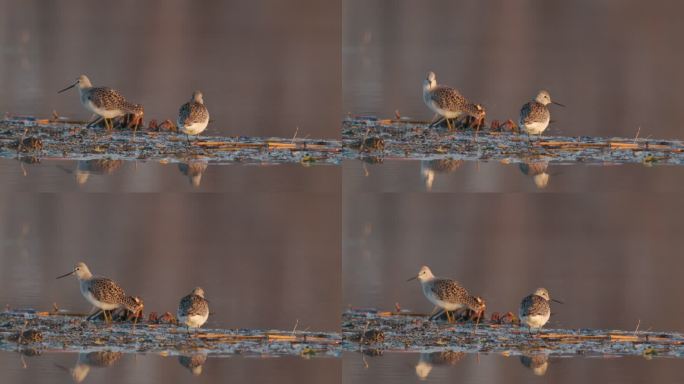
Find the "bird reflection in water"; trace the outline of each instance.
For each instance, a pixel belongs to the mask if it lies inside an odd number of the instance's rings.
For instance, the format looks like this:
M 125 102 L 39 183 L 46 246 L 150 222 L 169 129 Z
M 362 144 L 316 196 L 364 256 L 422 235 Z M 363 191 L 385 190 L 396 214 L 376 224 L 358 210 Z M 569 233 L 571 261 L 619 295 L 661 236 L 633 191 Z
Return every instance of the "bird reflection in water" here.
M 109 368 L 122 358 L 122 352 L 102 351 L 96 351 L 98 352 L 80 353 L 77 361 L 73 368 L 70 369 L 60 366 L 59 367 L 68 372 L 69 372 L 74 382 L 79 383 L 83 382 L 89 373 L 91 368 Z
M 103 159 L 95 159 L 91 160 L 84 160 L 78 161 L 77 166 L 75 170 L 68 169 L 60 165 L 57 167 L 68 173 L 75 175 L 75 179 L 78 185 L 82 185 L 86 184 L 91 174 L 100 175 L 111 175 L 123 165 L 123 160 Z
M 430 374 L 434 366 L 446 366 L 444 365 L 452 366 L 457 364 L 466 354 L 462 352 L 448 351 L 441 351 L 443 352 L 421 353 L 419 360 L 415 367 L 416 374 L 420 380 L 426 380 Z
M 545 161 L 541 162 L 527 162 L 519 164 L 520 171 L 524 174 L 533 177 L 534 182 L 538 189 L 542 189 L 546 188 L 549 182 L 550 175 L 547 172 L 548 162 Z
M 545 375 L 548 367 L 548 355 L 544 353 L 537 353 L 533 354 L 525 354 L 520 356 L 520 360 L 521 364 L 530 369 L 531 369 L 534 374 L 538 376 L 542 376 Z
M 203 174 L 208 166 L 208 159 L 201 157 L 196 157 L 192 158 L 187 158 L 185 162 L 178 164 L 178 168 L 181 173 L 187 177 L 192 186 L 196 188 L 200 186 Z
M 181 365 L 189 370 L 194 376 L 198 376 L 202 374 L 202 368 L 205 363 L 207 358 L 207 354 L 201 353 L 190 355 L 182 355 L 178 357 L 178 361 Z
M 456 171 L 461 165 L 463 161 L 462 160 L 444 159 L 439 159 L 435 160 L 427 160 L 421 161 L 421 167 L 420 171 L 427 191 L 431 191 L 437 173 L 450 173 Z

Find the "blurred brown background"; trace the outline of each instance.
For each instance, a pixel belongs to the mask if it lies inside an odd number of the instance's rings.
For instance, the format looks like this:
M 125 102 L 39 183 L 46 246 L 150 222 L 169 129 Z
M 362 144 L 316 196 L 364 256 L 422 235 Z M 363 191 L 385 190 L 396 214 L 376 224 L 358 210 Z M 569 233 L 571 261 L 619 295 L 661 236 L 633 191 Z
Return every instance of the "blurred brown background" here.
M 640 127 L 640 137 L 681 137 L 681 122 L 684 118 L 681 67 L 684 56 L 681 41 L 684 31 L 680 16 L 684 8 L 684 4 L 671 0 L 641 1 L 592 0 L 566 1 L 502 0 L 484 1 L 343 0 L 343 68 L 344 112 L 377 114 L 381 116 L 393 116 L 397 108 L 403 116 L 430 119 L 432 115 L 422 102 L 421 86 L 427 71 L 436 71 L 438 82 L 455 87 L 475 102 L 483 103 L 488 110 L 488 120 L 517 118 L 521 106 L 535 95 L 540 88 L 547 88 L 554 99 L 566 104 L 568 108 L 552 107 L 550 134 L 577 135 L 634 136 Z
M 681 302 L 681 218 L 684 213 L 684 199 L 681 194 L 624 192 L 600 193 L 504 194 L 348 193 L 344 191 L 343 200 L 343 305 L 392 309 L 397 302 L 404 308 L 430 313 L 432 306 L 424 297 L 418 283 L 405 281 L 417 273 L 421 265 L 428 265 L 437 276 L 458 279 L 473 295 L 480 295 L 487 300 L 487 313 L 512 311 L 516 313 L 521 299 L 540 285 L 549 289 L 551 296 L 565 301 L 565 305 L 553 304 L 549 327 L 582 328 L 634 329 L 640 321 L 640 329 L 684 331 L 684 309 L 676 303 Z
M 86 262 L 94 274 L 104 275 L 119 282 L 128 294 L 141 296 L 145 302 L 145 312 L 175 312 L 179 299 L 196 286 L 203 286 L 212 312 L 206 327 L 291 329 L 299 321 L 298 329 L 339 330 L 341 285 L 340 260 L 341 213 L 338 193 L 256 193 L 187 194 L 82 194 L 78 193 L 44 194 L 7 193 L 0 200 L 0 302 L 15 308 L 50 309 L 55 301 L 61 308 L 84 312 L 92 308 L 81 295 L 75 278 L 55 280 L 56 276 L 70 271 L 78 260 Z
M 292 136 L 299 127 L 298 137 L 338 137 L 341 112 L 341 23 L 339 3 L 310 0 L 205 1 L 199 2 L 178 0 L 141 2 L 130 0 L 112 2 L 66 1 L 53 2 L 0 0 L 0 112 L 47 116 L 54 110 L 65 116 L 86 119 L 91 116 L 81 107 L 75 91 L 58 95 L 56 91 L 71 83 L 82 73 L 87 73 L 94 85 L 114 87 L 133 102 L 145 104 L 146 118 L 175 119 L 180 105 L 187 101 L 195 89 L 202 89 L 212 120 L 205 134 L 212 135 L 237 135 Z

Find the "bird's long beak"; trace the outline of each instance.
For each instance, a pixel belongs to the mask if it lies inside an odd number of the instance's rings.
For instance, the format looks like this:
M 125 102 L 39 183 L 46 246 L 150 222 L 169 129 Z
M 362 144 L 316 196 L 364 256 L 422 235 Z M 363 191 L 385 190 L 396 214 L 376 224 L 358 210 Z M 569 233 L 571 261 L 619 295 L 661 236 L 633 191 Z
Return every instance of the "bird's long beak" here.
M 560 304 L 564 304 L 564 302 L 559 300 L 553 299 L 550 300 L 552 301 Z
M 77 82 L 75 82 L 75 83 L 57 92 L 58 94 L 68 90 L 74 87 L 79 83 Z
M 407 282 L 417 279 L 417 276 L 413 276 L 415 277 L 412 277 L 406 280 Z
M 567 107 L 565 105 L 558 102 L 552 101 L 552 105 L 553 104 L 563 107 Z
M 71 271 L 71 272 L 65 274 L 57 277 L 56 279 L 58 279 L 66 277 L 71 275 L 75 273 L 75 271 Z

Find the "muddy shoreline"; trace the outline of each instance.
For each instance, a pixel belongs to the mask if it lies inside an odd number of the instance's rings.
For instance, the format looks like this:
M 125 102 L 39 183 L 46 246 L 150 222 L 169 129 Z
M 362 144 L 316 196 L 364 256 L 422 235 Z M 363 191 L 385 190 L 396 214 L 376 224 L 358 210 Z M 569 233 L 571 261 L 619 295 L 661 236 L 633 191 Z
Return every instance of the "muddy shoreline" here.
M 126 353 L 157 353 L 167 355 L 185 355 L 199 353 L 219 356 L 241 355 L 264 356 L 292 355 L 306 357 L 339 357 L 344 352 L 356 352 L 373 355 L 381 355 L 386 352 L 435 353 L 497 353 L 507 355 L 525 355 L 539 352 L 559 356 L 606 356 L 684 357 L 684 335 L 676 332 L 639 331 L 585 329 L 544 329 L 541 333 L 532 335 L 515 324 L 507 324 L 486 320 L 478 324 L 470 321 L 453 324 L 442 321 L 429 321 L 424 314 L 358 310 L 349 310 L 343 314 L 341 332 L 324 332 L 288 330 L 224 329 L 203 329 L 190 331 L 172 324 L 155 324 L 143 321 L 139 323 L 106 323 L 99 321 L 86 321 L 84 316 L 31 311 L 7 311 L 0 313 L 0 350 L 20 352 L 29 355 L 51 352 L 67 352 L 82 353 L 107 351 Z
M 684 357 L 684 334 L 669 332 L 584 329 L 545 329 L 537 335 L 530 335 L 526 329 L 520 328 L 517 324 L 494 322 L 487 320 L 476 324 L 471 321 L 452 324 L 442 321 L 428 321 L 426 315 L 407 312 L 359 311 L 350 310 L 343 314 L 342 325 L 342 345 L 345 350 L 354 350 L 373 355 L 389 352 L 433 353 L 437 352 L 476 353 L 499 353 L 507 355 L 525 355 L 535 351 L 561 356 L 614 355 Z
M 358 160 L 381 163 L 384 159 L 496 161 L 504 163 L 587 163 L 592 164 L 637 163 L 649 166 L 657 164 L 684 165 L 684 143 L 680 140 L 623 138 L 543 136 L 529 141 L 525 135 L 500 129 L 465 129 L 450 131 L 442 127 L 432 128 L 425 122 L 368 118 L 348 118 L 341 123 L 342 140 L 329 139 L 204 136 L 188 141 L 185 136 L 172 131 L 142 129 L 135 132 L 129 129 L 116 129 L 110 132 L 100 128 L 87 128 L 85 124 L 44 119 L 0 119 L 0 157 L 17 159 L 27 162 L 36 162 L 42 159 L 64 160 L 153 161 L 180 163 L 200 159 L 209 163 L 298 163 L 306 165 L 323 164 L 339 165 L 343 160 Z
M 85 316 L 67 314 L 30 311 L 5 311 L 0 314 L 0 350 L 34 353 L 47 352 L 88 352 L 107 351 L 129 353 L 160 353 L 168 355 L 183 355 L 195 353 L 202 353 L 214 355 L 297 355 L 305 357 L 324 356 L 338 356 L 340 340 L 339 334 L 327 332 L 317 332 L 241 329 L 218 329 L 204 328 L 197 330 L 191 330 L 171 324 L 154 324 L 143 321 L 138 323 L 126 322 L 107 323 L 100 321 L 86 321 Z

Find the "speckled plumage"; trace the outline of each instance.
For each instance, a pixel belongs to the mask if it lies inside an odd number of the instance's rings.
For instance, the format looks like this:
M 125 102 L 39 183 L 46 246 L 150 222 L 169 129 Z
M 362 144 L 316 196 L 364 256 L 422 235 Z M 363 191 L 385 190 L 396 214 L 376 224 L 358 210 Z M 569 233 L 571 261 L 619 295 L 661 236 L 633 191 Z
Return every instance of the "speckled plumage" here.
M 549 302 L 550 298 L 548 291 L 544 288 L 538 288 L 534 293 L 527 296 L 522 300 L 519 310 L 519 317 L 522 325 L 529 327 L 531 329 L 539 329 L 547 323 L 550 317 L 551 311 Z
M 209 121 L 209 113 L 203 102 L 203 96 L 201 92 L 195 91 L 190 101 L 182 105 L 179 111 L 177 122 L 179 130 L 189 135 L 197 135 L 206 129 Z
M 550 120 L 550 113 L 546 105 L 544 105 L 536 101 L 531 101 L 522 106 L 520 113 L 519 124 L 523 130 L 528 131 L 533 124 L 539 124 L 540 128 L 536 129 L 531 133 L 535 134 L 543 132 L 546 128 Z
M 463 115 L 471 116 L 477 119 L 482 119 L 485 115 L 485 111 L 483 107 L 478 104 L 471 103 L 455 88 L 439 85 L 437 83 L 435 73 L 429 72 L 426 79 L 423 84 L 423 100 L 427 107 L 437 114 L 447 119 L 447 123 L 451 119 L 457 118 Z
M 541 89 L 533 100 L 523 105 L 520 112 L 520 116 L 518 122 L 521 131 L 525 132 L 531 135 L 534 134 L 541 135 L 546 129 L 550 121 L 550 112 L 548 108 L 548 104 L 553 103 L 561 106 L 563 105 L 552 101 L 549 92 Z
M 534 294 L 526 296 L 522 301 L 520 309 L 520 317 L 526 317 L 530 316 L 539 315 L 545 316 L 550 314 L 550 306 L 547 300 L 540 296 Z
M 94 87 L 87 76 L 81 75 L 74 84 L 60 91 L 60 93 L 76 86 L 78 87 L 80 100 L 83 106 L 91 112 L 105 119 L 105 124 L 109 130 L 113 127 L 108 120 L 128 114 L 132 114 L 138 116 L 142 116 L 143 110 L 142 105 L 130 103 L 117 91 L 108 87 Z
M 460 115 L 469 103 L 460 93 L 457 89 L 444 86 L 438 86 L 430 91 L 427 95 L 427 103 L 434 103 L 435 107 L 445 111 L 447 111 L 457 116 Z
M 454 280 L 437 278 L 431 284 L 427 285 L 433 294 L 440 300 L 455 306 L 464 307 L 469 309 L 476 310 L 479 306 L 479 305 L 475 297 L 470 295 L 467 290 Z
M 412 278 L 420 281 L 424 295 L 431 303 L 447 312 L 463 309 L 468 309 L 477 312 L 483 311 L 485 307 L 484 301 L 480 298 L 469 294 L 467 290 L 454 280 L 435 277 L 427 266 L 423 266 L 416 277 Z
M 201 327 L 206 321 L 209 314 L 209 307 L 208 302 L 204 297 L 204 292 L 201 288 L 197 287 L 190 294 L 183 297 L 180 302 L 177 312 L 178 322 L 192 328 Z
M 141 304 L 136 302 L 134 298 L 126 296 L 124 290 L 115 282 L 109 278 L 97 276 L 93 276 L 87 266 L 81 262 L 76 265 L 73 271 L 57 278 L 65 277 L 74 274 L 77 276 L 81 293 L 88 302 L 103 311 L 110 311 L 120 308 L 124 308 L 134 313 L 140 310 Z
M 108 87 L 89 87 L 91 88 L 84 89 L 81 96 L 84 103 L 91 102 L 95 107 L 109 111 L 114 111 L 118 110 L 123 113 L 124 108 L 134 109 L 133 104 L 127 102 L 123 96 L 117 91 Z
M 81 288 L 83 292 L 92 294 L 93 298 L 96 300 L 106 304 L 117 305 L 124 305 L 124 303 L 127 299 L 124 290 L 119 285 L 109 278 L 101 277 L 94 277 L 81 283 Z

